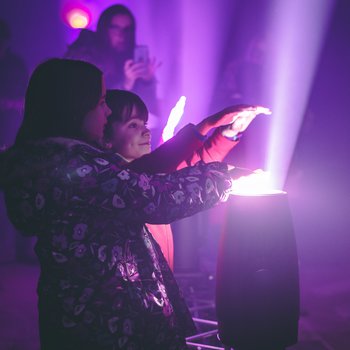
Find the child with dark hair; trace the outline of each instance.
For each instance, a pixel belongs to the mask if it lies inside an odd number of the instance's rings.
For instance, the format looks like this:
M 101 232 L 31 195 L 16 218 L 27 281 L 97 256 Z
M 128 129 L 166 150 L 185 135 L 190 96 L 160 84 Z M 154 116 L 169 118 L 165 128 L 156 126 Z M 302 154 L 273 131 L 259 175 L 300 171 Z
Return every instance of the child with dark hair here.
M 247 128 L 258 113 L 269 113 L 268 109 L 256 106 L 235 106 L 224 110 L 206 118 L 197 125 L 190 124 L 183 128 L 175 137 L 151 152 L 151 133 L 147 127 L 148 111 L 142 99 L 131 92 L 120 90 L 107 90 L 106 102 L 112 111 L 105 128 L 104 134 L 105 146 L 119 156 L 127 168 L 140 172 L 144 171 L 150 173 L 169 173 L 178 169 L 194 164 L 199 161 L 203 161 L 207 163 L 215 161 L 222 161 L 225 157 L 238 143 L 243 131 Z M 146 225 L 159 245 L 169 265 L 173 270 L 174 264 L 174 248 L 172 232 L 170 225 Z M 213 128 L 217 128 L 210 137 L 206 138 L 209 131 Z M 225 126 L 229 121 L 232 123 Z

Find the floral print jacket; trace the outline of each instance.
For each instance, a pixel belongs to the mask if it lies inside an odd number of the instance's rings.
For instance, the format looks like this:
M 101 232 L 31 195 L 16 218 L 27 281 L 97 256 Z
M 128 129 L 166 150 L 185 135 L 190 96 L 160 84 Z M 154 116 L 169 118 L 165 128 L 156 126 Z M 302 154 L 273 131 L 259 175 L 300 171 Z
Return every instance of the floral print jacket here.
M 60 138 L 54 138 L 8 150 L 6 157 L 6 172 L 5 197 L 10 218 L 17 228 L 28 235 L 37 235 L 36 251 L 41 265 L 41 274 L 38 286 L 41 341 L 43 348 L 56 349 L 184 349 L 184 336 L 192 331 L 193 323 L 171 272 L 158 246 L 146 228 L 145 223 L 161 224 L 171 222 L 209 208 L 226 199 L 231 181 L 224 163 L 202 163 L 165 175 L 138 174 L 118 165 L 120 159 L 79 141 Z

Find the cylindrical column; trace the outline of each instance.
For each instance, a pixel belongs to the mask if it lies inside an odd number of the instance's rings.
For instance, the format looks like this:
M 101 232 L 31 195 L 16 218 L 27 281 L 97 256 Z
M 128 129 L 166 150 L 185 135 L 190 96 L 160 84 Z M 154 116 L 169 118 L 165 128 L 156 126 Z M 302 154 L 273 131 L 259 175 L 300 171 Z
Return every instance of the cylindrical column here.
M 282 349 L 297 342 L 299 311 L 299 286 L 297 252 L 291 216 L 286 193 L 282 192 L 272 195 L 248 196 L 234 196 L 228 205 L 230 206 L 226 220 L 226 227 L 222 233 L 219 249 L 217 271 L 216 303 L 219 332 L 219 336 L 223 344 L 234 347 L 235 350 L 247 350 L 264 349 L 269 350 Z

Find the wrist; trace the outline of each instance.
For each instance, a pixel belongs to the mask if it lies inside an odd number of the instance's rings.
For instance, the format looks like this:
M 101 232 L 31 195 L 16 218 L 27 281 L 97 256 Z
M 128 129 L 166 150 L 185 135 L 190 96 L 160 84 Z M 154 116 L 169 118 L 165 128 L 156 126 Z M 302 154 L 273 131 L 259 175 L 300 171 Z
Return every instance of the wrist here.
M 240 141 L 241 137 L 242 139 L 243 134 L 242 132 L 238 132 L 238 133 L 232 136 L 225 135 L 223 132 L 222 135 L 227 139 L 231 141 L 237 142 Z
M 207 136 L 205 133 L 204 135 L 198 130 L 198 126 L 192 124 L 193 126 L 192 130 L 194 134 L 200 141 L 204 142 L 206 140 Z
M 195 130 L 204 137 L 208 136 L 207 135 L 207 134 L 211 128 L 209 127 L 208 126 L 208 125 L 205 120 L 201 122 L 195 126 Z

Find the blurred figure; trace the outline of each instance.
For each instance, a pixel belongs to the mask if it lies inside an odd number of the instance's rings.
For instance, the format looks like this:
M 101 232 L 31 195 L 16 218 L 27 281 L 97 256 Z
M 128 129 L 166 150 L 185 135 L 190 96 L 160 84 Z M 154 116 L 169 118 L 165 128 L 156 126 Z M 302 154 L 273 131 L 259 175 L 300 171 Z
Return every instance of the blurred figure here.
M 136 45 L 135 33 L 136 29 L 136 24 L 134 16 L 128 8 L 119 4 L 111 6 L 104 10 L 100 16 L 97 26 L 96 32 L 88 30 L 82 30 L 77 40 L 68 47 L 65 57 L 84 60 L 96 65 L 104 72 L 107 88 L 112 89 L 117 88 L 135 92 L 144 100 L 151 113 L 157 115 L 158 109 L 156 94 L 156 81 L 155 72 L 158 66 L 155 60 L 147 57 L 142 61 L 134 61 L 134 53 Z
M 264 36 L 260 35 L 255 35 L 247 43 L 245 49 L 234 58 L 228 61 L 224 69 L 213 99 L 213 107 L 217 108 L 222 105 L 233 104 L 250 103 L 252 101 L 261 105 L 269 105 L 269 100 L 266 94 L 266 78 L 264 74 L 265 61 L 268 50 L 268 43 Z M 234 163 L 240 166 L 251 168 L 264 168 L 269 127 L 269 119 L 262 118 L 257 120 L 254 124 L 248 131 L 244 141 L 242 141 L 237 153 L 235 153 Z
M 4 20 L 0 20 L 0 147 L 5 148 L 13 144 L 18 129 L 22 119 L 22 114 L 24 103 L 24 96 L 28 78 L 28 74 L 26 66 L 22 58 L 11 51 L 10 45 L 11 41 L 11 32 L 9 26 Z M 31 260 L 33 256 L 31 252 L 32 242 L 26 241 L 18 235 L 6 216 L 6 212 L 2 196 L 0 194 L 0 216 L 1 238 L 2 243 L 0 251 L 1 261 L 13 261 L 16 257 L 20 260 Z
M 0 20 L 0 126 L 0 145 L 11 145 L 14 141 L 15 136 L 21 121 L 21 116 L 23 108 L 25 91 L 28 78 L 28 74 L 26 66 L 22 58 L 16 54 L 12 52 L 10 48 L 11 34 L 10 28 L 5 21 Z

